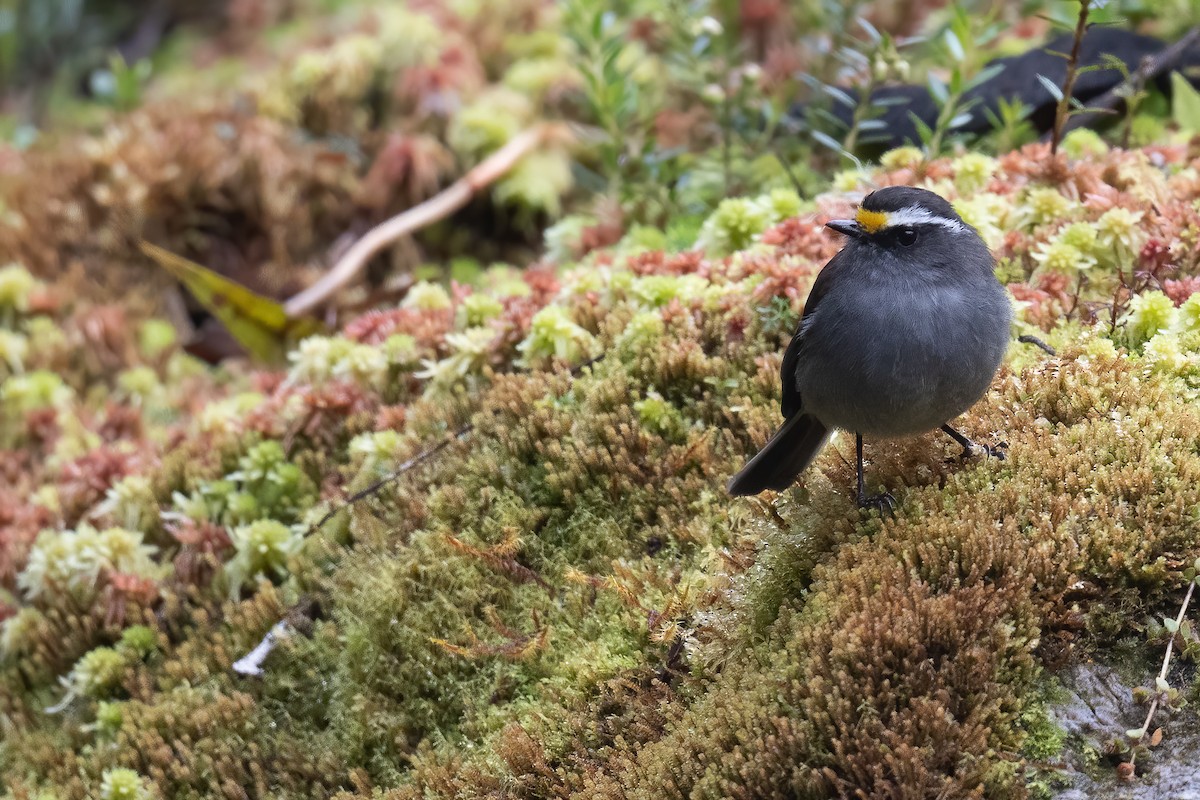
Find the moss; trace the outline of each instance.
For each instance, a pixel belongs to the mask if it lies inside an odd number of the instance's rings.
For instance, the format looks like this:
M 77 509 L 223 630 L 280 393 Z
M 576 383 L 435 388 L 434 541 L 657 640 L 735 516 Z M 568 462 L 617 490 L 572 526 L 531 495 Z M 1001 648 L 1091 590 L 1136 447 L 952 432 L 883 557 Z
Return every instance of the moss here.
M 1053 757 L 1062 740 L 1044 713 L 1046 675 L 1067 653 L 1112 648 L 1177 601 L 1181 566 L 1196 558 L 1200 431 L 1195 424 L 1194 258 L 1194 181 L 1180 153 L 1162 148 L 1166 169 L 1149 166 L 1144 153 L 1105 152 L 1057 175 L 1036 148 L 995 159 L 891 153 L 889 183 L 918 167 L 946 191 L 995 248 L 1022 311 L 1017 331 L 1039 331 L 1058 354 L 1017 345 L 988 396 L 960 422 L 971 437 L 1008 441 L 1008 460 L 954 461 L 955 447 L 936 436 L 868 443 L 872 482 L 894 489 L 901 506 L 890 518 L 855 509 L 852 445 L 841 435 L 792 489 L 745 500 L 728 498 L 723 483 L 778 425 L 780 356 L 817 271 L 837 248 L 816 221 L 844 209 L 844 197 L 820 194 L 807 202 L 765 180 L 758 198 L 726 198 L 697 232 L 698 217 L 670 218 L 666 232 L 575 217 L 549 237 L 562 268 L 489 268 L 471 289 L 418 282 L 397 308 L 378 309 L 297 347 L 287 374 L 186 362 L 158 330 L 72 298 L 58 305 L 14 271 L 0 324 L 9 346 L 4 385 L 5 475 L 17 485 L 0 490 L 0 687 L 0 769 L 20 792 L 51 791 L 69 800 L 95 796 L 106 779 L 162 797 L 660 797 L 1023 796 L 1054 779 L 1025 768 Z M 205 159 L 228 169 L 205 177 L 256 233 L 246 249 L 299 264 L 346 221 L 347 174 L 288 170 L 292 162 L 322 162 L 267 122 L 228 124 L 253 153 L 233 161 L 207 137 L 226 117 L 167 119 L 162 111 L 135 115 L 113 137 L 190 132 L 198 152 L 155 154 L 117 143 L 90 159 L 151 172 L 180 163 L 181 180 L 141 177 L 155 220 L 191 219 Z M 492 150 L 535 113 L 504 90 L 477 95 L 482 64 L 434 61 L 434 40 L 461 34 L 451 8 L 441 28 L 402 16 L 297 60 L 282 81 L 285 117 L 320 132 L 373 130 L 361 107 L 395 59 L 413 57 L 411 78 L 461 88 L 466 114 L 430 121 L 472 159 Z M 548 210 L 564 190 L 562 154 L 540 154 L 511 185 Z M 679 191 L 702 206 L 725 191 L 716 151 Z M 487 69 L 548 90 L 544 61 L 514 69 L 503 53 Z M 231 669 L 270 632 L 277 638 L 258 678 Z M 378 42 L 397 36 L 397 19 L 431 49 L 397 55 Z M 313 527 L 328 509 L 386 477 L 326 527 Z M 484 33 L 501 12 L 485 4 L 460 4 Z M 66 230 L 55 247 L 82 253 L 105 250 Z M 378 93 L 381 104 L 415 102 L 405 84 Z M 64 674 L 79 697 L 52 714 Z M 538 45 L 527 57 L 564 58 L 568 53 Z M 57 217 L 33 217 L 32 230 L 54 230 Z M 29 214 L 63 206 L 63 189 Z M 533 170 L 554 167 L 549 193 Z M 403 165 L 427 164 L 401 147 Z M 107 219 L 88 205 L 81 219 Z

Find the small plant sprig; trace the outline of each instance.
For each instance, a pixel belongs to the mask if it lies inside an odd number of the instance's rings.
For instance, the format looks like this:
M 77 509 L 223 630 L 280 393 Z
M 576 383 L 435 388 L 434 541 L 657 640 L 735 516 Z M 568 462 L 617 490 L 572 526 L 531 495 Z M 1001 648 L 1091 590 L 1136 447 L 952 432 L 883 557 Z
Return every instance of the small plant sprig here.
M 995 152 L 1003 153 L 1015 150 L 1037 138 L 1037 134 L 1029 119 L 1033 108 L 1016 98 L 1010 99 L 1000 96 L 996 112 L 984 108 L 984 113 L 993 129 L 989 135 Z
M 143 90 L 152 73 L 152 66 L 149 60 L 143 58 L 130 65 L 119 53 L 113 53 L 109 58 L 107 68 L 95 71 L 90 77 L 91 88 L 96 97 L 108 103 L 120 111 L 130 111 L 140 106 L 142 102 Z
M 867 20 L 859 17 L 856 22 L 866 35 L 866 41 L 855 40 L 840 48 L 835 55 L 842 66 L 839 78 L 861 78 L 864 82 L 859 86 L 857 99 L 842 89 L 809 75 L 802 78 L 817 93 L 850 110 L 851 118 L 849 125 L 817 103 L 813 103 L 813 115 L 826 129 L 814 125 L 810 133 L 815 141 L 854 162 L 854 153 L 859 146 L 887 140 L 882 134 L 886 124 L 879 118 L 888 106 L 905 102 L 900 98 L 874 99 L 875 91 L 892 79 L 908 80 L 909 62 L 900 54 L 901 50 L 920 40 L 917 36 L 897 40 L 879 31 Z
M 1039 79 L 1051 92 L 1057 101 L 1051 141 L 1051 154 L 1056 155 L 1072 107 L 1074 84 L 1081 71 L 1078 64 L 1082 40 L 1087 30 L 1088 19 L 1093 0 L 1079 0 L 1079 9 L 1070 53 L 1067 57 L 1067 69 L 1063 86 L 1059 88 L 1043 76 L 1039 75 Z M 1073 101 L 1076 107 L 1081 108 L 1077 101 Z
M 1106 52 L 1103 57 L 1106 65 L 1121 72 L 1123 81 L 1114 91 L 1114 95 L 1122 102 L 1124 109 L 1120 140 L 1122 148 L 1127 149 L 1130 144 L 1132 133 L 1133 121 L 1141 105 L 1150 93 L 1145 89 L 1146 78 L 1140 69 L 1131 73 L 1124 61 Z
M 1189 621 L 1184 618 L 1196 587 L 1200 580 L 1200 557 L 1182 574 L 1188 582 L 1188 588 L 1176 618 L 1164 618 L 1162 624 L 1169 637 L 1161 669 L 1156 679 L 1153 693 L 1143 689 L 1135 691 L 1135 697 L 1142 701 L 1149 698 L 1150 704 L 1143 726 L 1126 731 L 1130 749 L 1129 760 L 1119 765 L 1118 774 L 1124 780 L 1132 780 L 1136 774 L 1136 760 L 1139 755 L 1148 753 L 1149 749 L 1158 745 L 1162 737 L 1161 727 L 1151 731 L 1150 727 L 1160 705 L 1175 709 L 1182 704 L 1179 690 L 1170 686 L 1167 676 L 1172 656 L 1177 640 L 1181 642 L 1181 651 L 1185 656 L 1195 659 L 1200 653 L 1200 637 L 1196 636 Z
M 644 150 L 651 126 L 647 110 L 643 106 L 643 96 L 628 59 L 628 30 L 622 19 L 612 12 L 586 2 L 567 3 L 565 15 L 567 33 L 581 53 L 580 68 L 584 82 L 584 94 L 602 137 L 600 147 L 602 166 L 609 193 L 618 197 L 631 162 L 637 161 Z
M 1123 146 L 1127 147 L 1133 118 L 1138 106 L 1147 95 L 1143 88 L 1147 63 L 1131 76 L 1126 64 L 1106 53 L 1102 63 L 1079 67 L 1079 55 L 1084 37 L 1090 24 L 1107 24 L 1117 21 L 1117 17 L 1106 13 L 1106 0 L 1078 0 L 1079 9 L 1075 21 L 1070 53 L 1053 52 L 1067 61 L 1066 75 L 1061 86 L 1043 75 L 1036 76 L 1056 102 L 1054 125 L 1042 140 L 1051 142 L 1051 155 L 1056 155 L 1063 138 L 1072 129 L 1085 124 L 1095 115 L 1117 113 L 1113 107 L 1117 101 L 1125 101 L 1126 115 L 1122 136 Z M 1126 79 L 1117 87 L 1086 106 L 1077 98 L 1073 96 L 1075 83 L 1080 75 L 1102 69 L 1118 69 Z M 1101 19 L 1097 20 L 1094 12 L 1098 12 Z M 1056 25 L 1063 24 L 1053 20 L 1049 20 Z
M 973 116 L 971 109 L 978 102 L 976 98 L 965 98 L 968 92 L 994 77 L 1004 68 L 1000 64 L 982 67 L 983 46 L 1000 34 L 1000 26 L 989 17 L 979 22 L 974 21 L 962 5 L 955 5 L 953 17 L 943 35 L 944 48 L 952 63 L 949 81 L 944 81 L 931 73 L 927 80 L 929 91 L 939 107 L 939 114 L 932 128 L 914 114 L 910 113 L 929 159 L 941 155 L 954 131 L 969 122 Z

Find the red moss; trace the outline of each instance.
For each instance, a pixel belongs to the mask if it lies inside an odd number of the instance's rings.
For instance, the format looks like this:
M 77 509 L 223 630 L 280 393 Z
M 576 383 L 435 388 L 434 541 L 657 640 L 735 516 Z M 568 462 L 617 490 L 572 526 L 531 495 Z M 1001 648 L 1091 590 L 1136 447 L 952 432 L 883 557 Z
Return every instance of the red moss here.
M 405 334 L 413 336 L 418 343 L 432 348 L 438 346 L 453 327 L 454 309 L 437 309 L 395 308 L 369 312 L 348 323 L 343 329 L 343 335 L 352 340 L 368 344 L 380 344 L 394 334 Z
M 1174 268 L 1173 258 L 1170 246 L 1165 242 L 1159 239 L 1149 239 L 1138 254 L 1138 262 L 1139 272 L 1150 278 L 1157 280 L 1162 278 Z
M 631 272 L 640 275 L 678 275 L 702 273 L 707 263 L 703 253 L 697 250 L 670 254 L 657 251 L 642 253 L 636 255 L 629 259 L 628 267 Z
M 381 211 L 414 205 L 435 193 L 453 166 L 453 160 L 448 151 L 436 139 L 426 136 L 392 133 L 377 153 L 355 196 L 358 204 L 376 211 Z
M 763 233 L 762 240 L 765 244 L 777 246 L 782 254 L 795 256 L 824 263 L 839 250 L 842 243 L 828 233 L 824 227 L 824 221 L 809 215 L 786 219 Z
M 139 410 L 131 407 L 109 402 L 105 410 L 104 416 L 96 431 L 104 441 L 109 443 L 120 442 L 142 441 L 143 436 L 143 420 Z
M 107 444 L 63 466 L 58 485 L 63 517 L 66 524 L 71 527 L 81 518 L 83 514 L 102 499 L 109 488 L 119 480 L 147 466 L 140 454 L 117 450 Z
M 41 530 L 52 525 L 54 521 L 54 514 L 47 508 L 29 503 L 16 491 L 5 489 L 0 491 L 0 585 L 11 590 L 15 585 L 16 574 L 24 567 L 31 545 Z
M 1163 282 L 1163 291 L 1177 307 L 1192 295 L 1200 291 L 1200 276 L 1188 276 L 1180 279 L 1168 279 Z
M 232 543 L 228 533 L 224 527 L 208 521 L 198 522 L 188 518 L 168 526 L 167 530 L 182 546 L 174 561 L 175 578 L 181 583 L 206 587 L 219 568 L 225 555 L 232 549 Z
M 107 573 L 106 583 L 101 602 L 106 625 L 112 628 L 123 628 L 129 619 L 137 619 L 139 615 L 130 613 L 133 609 L 148 607 L 158 599 L 159 589 L 157 582 L 144 576 L 115 572 Z

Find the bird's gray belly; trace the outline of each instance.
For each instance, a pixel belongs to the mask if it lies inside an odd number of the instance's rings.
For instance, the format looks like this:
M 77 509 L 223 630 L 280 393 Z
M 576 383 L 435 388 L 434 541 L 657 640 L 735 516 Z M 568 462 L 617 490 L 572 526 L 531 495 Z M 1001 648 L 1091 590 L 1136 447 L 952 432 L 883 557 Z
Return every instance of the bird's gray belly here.
M 827 295 L 813 315 L 795 375 L 804 409 L 829 426 L 881 437 L 908 435 L 935 429 L 968 410 L 987 390 L 1009 341 L 1008 304 L 1003 290 L 998 286 L 969 301 L 957 288 L 890 293 L 862 289 L 849 297 Z

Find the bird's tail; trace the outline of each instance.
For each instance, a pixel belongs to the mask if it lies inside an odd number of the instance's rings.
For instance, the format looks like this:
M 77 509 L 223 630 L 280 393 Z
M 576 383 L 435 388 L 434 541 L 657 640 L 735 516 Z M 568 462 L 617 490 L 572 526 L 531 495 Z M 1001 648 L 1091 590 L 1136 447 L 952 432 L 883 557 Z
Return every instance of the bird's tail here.
M 790 486 L 797 476 L 809 466 L 827 442 L 831 431 L 814 417 L 806 414 L 795 414 L 777 431 L 762 449 L 728 484 L 728 491 L 735 496 L 758 494 L 765 489 L 783 490 Z

